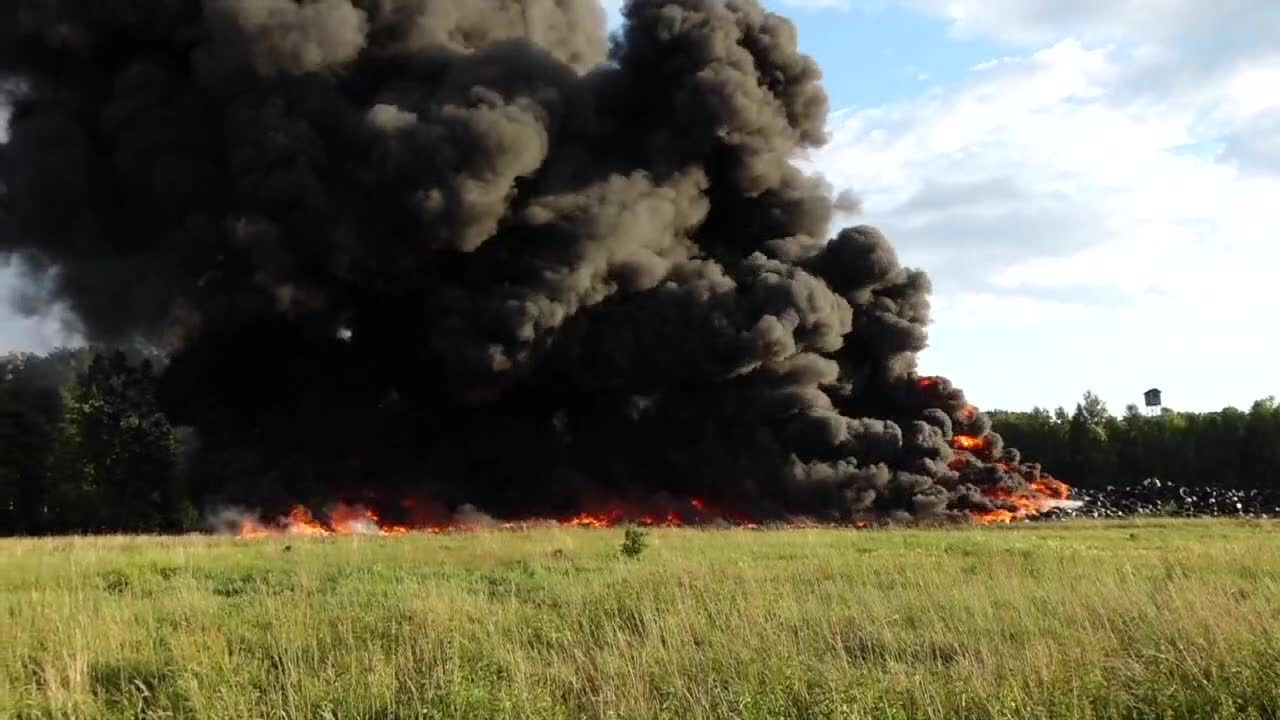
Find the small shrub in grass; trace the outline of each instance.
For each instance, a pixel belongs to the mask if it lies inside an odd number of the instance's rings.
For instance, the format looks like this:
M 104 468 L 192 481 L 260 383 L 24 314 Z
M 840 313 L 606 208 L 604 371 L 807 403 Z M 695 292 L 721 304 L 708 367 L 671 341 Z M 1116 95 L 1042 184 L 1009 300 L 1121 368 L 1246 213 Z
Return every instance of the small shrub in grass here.
M 639 528 L 635 527 L 628 527 L 625 532 L 624 539 L 621 548 L 622 556 L 630 558 L 636 558 L 646 549 L 648 542 L 647 533 Z

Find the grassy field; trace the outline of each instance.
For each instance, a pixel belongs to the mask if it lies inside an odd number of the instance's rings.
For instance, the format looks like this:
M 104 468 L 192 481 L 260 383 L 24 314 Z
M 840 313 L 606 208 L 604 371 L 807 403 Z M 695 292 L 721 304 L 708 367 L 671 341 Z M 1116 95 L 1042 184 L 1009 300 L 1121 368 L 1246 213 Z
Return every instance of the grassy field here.
M 1280 523 L 1154 521 L 1145 523 L 1068 524 L 976 529 L 867 531 L 801 530 L 779 532 L 668 530 L 651 532 L 649 549 L 635 560 L 619 556 L 622 531 L 558 529 L 439 536 L 239 540 L 209 537 L 0 540 L 0 717 L 363 718 L 1274 718 L 1280 716 Z

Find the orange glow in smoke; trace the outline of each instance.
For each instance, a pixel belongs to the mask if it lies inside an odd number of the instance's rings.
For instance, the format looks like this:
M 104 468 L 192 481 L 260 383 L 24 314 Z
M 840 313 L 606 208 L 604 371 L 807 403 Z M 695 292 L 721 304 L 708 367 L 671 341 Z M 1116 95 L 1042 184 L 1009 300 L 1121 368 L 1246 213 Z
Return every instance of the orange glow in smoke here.
M 979 524 L 1009 523 L 1037 516 L 1053 509 L 1071 505 L 1071 488 L 1066 484 L 1047 475 L 1029 472 L 1010 463 L 997 461 L 1009 474 L 1023 479 L 1026 488 L 1016 491 L 994 487 L 983 489 L 983 493 L 995 507 L 986 511 L 970 510 L 972 521 Z M 950 469 L 958 472 L 965 478 L 966 469 L 980 463 L 989 466 L 992 462 L 988 437 L 956 433 L 949 443 L 957 452 L 949 464 Z M 963 423 L 970 423 L 978 417 L 978 407 L 966 404 L 953 416 Z M 923 391 L 933 390 L 939 386 L 940 378 L 926 375 L 917 379 L 919 389 Z

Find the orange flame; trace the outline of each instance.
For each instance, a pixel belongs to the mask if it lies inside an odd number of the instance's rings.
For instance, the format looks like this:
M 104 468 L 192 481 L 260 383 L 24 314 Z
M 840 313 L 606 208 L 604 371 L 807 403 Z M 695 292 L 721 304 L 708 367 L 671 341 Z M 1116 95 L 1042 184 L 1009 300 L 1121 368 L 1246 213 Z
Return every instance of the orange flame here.
M 276 535 L 303 535 L 322 536 L 359 534 L 388 536 L 416 532 L 436 534 L 494 529 L 512 530 L 534 526 L 557 525 L 564 527 L 596 528 L 605 529 L 630 524 L 652 527 L 676 528 L 694 524 L 724 524 L 745 529 L 759 529 L 760 524 L 745 516 L 711 507 L 707 502 L 699 498 L 691 498 L 686 509 L 670 508 L 662 512 L 635 512 L 619 507 L 587 512 L 560 518 L 533 518 L 503 521 L 465 518 L 456 518 L 442 522 L 420 522 L 409 526 L 385 522 L 374 510 L 358 505 L 338 504 L 330 508 L 322 519 L 318 519 L 306 506 L 298 505 L 274 523 L 265 523 L 257 519 L 244 519 L 239 526 L 238 537 L 255 538 Z M 869 521 L 859 521 L 854 527 L 868 527 Z
M 955 435 L 952 439 L 952 445 L 956 448 L 970 451 L 979 450 L 985 448 L 986 442 L 984 438 L 967 435 Z
M 294 506 L 288 516 L 287 533 L 298 535 L 329 535 L 333 532 L 314 519 L 309 509 L 302 506 Z
M 623 514 L 619 511 L 614 511 L 607 513 L 582 513 L 561 522 L 561 524 L 568 526 L 600 528 L 608 528 L 613 527 L 620 523 L 623 519 Z
M 1010 523 L 1017 519 L 1021 519 L 1019 515 L 1011 511 L 1000 509 L 995 509 L 989 511 L 973 513 L 975 523 L 983 525 L 991 524 Z
M 532 518 L 500 521 L 477 517 L 461 517 L 441 522 L 418 522 L 408 526 L 385 521 L 373 510 L 360 505 L 336 504 L 328 509 L 321 520 L 307 506 L 297 505 L 272 524 L 253 518 L 241 520 L 237 535 L 242 538 L 258 538 L 276 535 L 305 536 L 359 535 L 392 536 L 413 533 L 439 534 L 490 529 L 513 530 L 535 526 L 558 525 L 563 527 L 608 529 L 630 524 L 652 527 L 676 528 L 691 525 L 725 525 L 746 529 L 758 529 L 762 525 L 748 516 L 715 507 L 701 498 L 691 498 L 687 503 L 659 512 L 637 512 L 618 507 L 586 512 L 559 518 Z M 992 510 L 971 513 L 974 522 L 981 524 L 1006 523 L 1031 517 L 1068 502 L 1070 487 L 1046 474 L 1030 482 L 1028 488 L 1018 492 L 994 488 L 984 493 L 997 505 Z M 816 521 L 805 518 L 792 518 L 785 525 L 793 528 L 846 527 L 861 529 L 873 526 L 875 521 L 863 518 L 841 524 Z M 957 446 L 982 445 L 982 439 L 956 435 Z
M 1028 483 L 1030 489 L 1014 492 L 999 488 L 991 489 L 984 492 L 986 496 L 999 503 L 1000 507 L 987 511 L 976 512 L 972 514 L 974 522 L 981 524 L 1008 523 L 1042 514 L 1052 509 L 1070 505 L 1070 486 L 1048 475 L 1043 476 Z
M 270 526 L 252 518 L 242 520 L 238 536 L 244 538 L 254 538 L 280 534 L 287 535 L 318 536 L 358 534 L 379 535 L 395 535 L 410 532 L 410 527 L 382 522 L 374 511 L 363 507 L 338 504 L 330 511 L 328 521 L 323 522 L 315 518 L 309 508 L 296 504 L 286 516 L 279 519 L 275 525 Z
M 1038 492 L 1050 498 L 1060 500 L 1065 500 L 1070 497 L 1071 489 L 1067 484 L 1047 475 L 1043 475 L 1040 479 L 1030 482 L 1031 486 Z
M 246 538 L 253 538 L 264 537 L 272 534 L 271 530 L 261 523 L 253 519 L 246 519 L 242 521 L 238 534 L 239 537 Z

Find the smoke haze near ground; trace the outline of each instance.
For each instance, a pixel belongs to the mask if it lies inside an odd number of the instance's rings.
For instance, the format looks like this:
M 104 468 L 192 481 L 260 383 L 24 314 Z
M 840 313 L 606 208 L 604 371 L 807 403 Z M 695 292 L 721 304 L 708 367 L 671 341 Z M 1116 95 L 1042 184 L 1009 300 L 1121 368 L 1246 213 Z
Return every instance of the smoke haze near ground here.
M 900 265 L 890 243 L 871 226 L 828 232 L 833 217 L 856 214 L 859 201 L 796 169 L 796 154 L 823 143 L 828 106 L 817 65 L 798 51 L 794 25 L 750 0 L 633 0 L 624 4 L 624 26 L 611 43 L 595 0 L 144 0 L 108 4 L 70 0 L 0 0 L 0 69 L 14 109 L 0 164 L 3 187 L 0 251 L 23 261 L 38 299 L 67 306 L 91 342 L 156 342 L 171 352 L 161 391 L 170 418 L 200 431 L 195 488 L 205 502 L 265 506 L 339 497 L 374 503 L 413 500 L 447 512 L 469 503 L 495 515 L 563 512 L 604 503 L 654 504 L 698 496 L 756 517 L 934 516 L 993 508 L 993 488 L 1015 492 L 1037 477 L 944 379 L 922 382 L 915 372 L 929 317 L 928 276 Z M 982 450 L 956 461 L 953 434 L 982 438 Z

